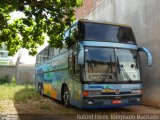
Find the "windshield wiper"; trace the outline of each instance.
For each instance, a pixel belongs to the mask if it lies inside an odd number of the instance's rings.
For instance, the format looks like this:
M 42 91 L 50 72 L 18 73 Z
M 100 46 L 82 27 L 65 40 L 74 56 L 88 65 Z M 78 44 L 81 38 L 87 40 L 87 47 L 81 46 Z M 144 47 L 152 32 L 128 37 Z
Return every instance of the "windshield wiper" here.
M 120 67 L 120 69 L 125 77 L 129 82 L 133 82 L 132 81 L 129 76 L 128 74 L 123 67 Z
M 111 72 L 112 74 L 112 58 L 110 53 L 110 62 Z
M 106 66 L 105 75 L 103 79 L 105 80 L 103 81 L 107 81 L 109 79 L 110 80 L 114 79 L 113 78 L 113 67 L 112 69 L 113 66 L 111 54 L 110 55 L 110 62 L 109 60 L 108 65 L 106 61 Z M 106 79 L 107 77 L 107 80 Z
M 117 58 L 117 64 L 118 72 L 120 75 L 120 66 L 118 56 Z

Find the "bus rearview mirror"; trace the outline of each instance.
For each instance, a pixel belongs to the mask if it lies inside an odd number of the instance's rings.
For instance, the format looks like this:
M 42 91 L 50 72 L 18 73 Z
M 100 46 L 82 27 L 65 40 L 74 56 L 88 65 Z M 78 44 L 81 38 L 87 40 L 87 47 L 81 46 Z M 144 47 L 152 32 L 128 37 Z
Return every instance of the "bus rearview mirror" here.
M 147 57 L 147 62 L 148 66 L 152 66 L 153 62 L 152 56 L 148 49 L 143 47 L 139 47 L 138 49 L 141 53 L 141 50 L 143 53 L 144 51 Z
M 81 42 L 80 44 L 79 42 L 79 46 L 78 57 L 78 64 L 80 65 L 84 65 L 84 47 Z

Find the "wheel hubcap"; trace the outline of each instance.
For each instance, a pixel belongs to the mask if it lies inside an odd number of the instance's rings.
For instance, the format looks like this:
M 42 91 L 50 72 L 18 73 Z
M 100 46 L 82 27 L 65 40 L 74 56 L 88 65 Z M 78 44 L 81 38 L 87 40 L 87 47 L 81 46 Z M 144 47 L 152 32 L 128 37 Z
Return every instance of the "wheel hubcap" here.
M 69 99 L 69 93 L 66 91 L 64 94 L 63 98 L 64 100 L 64 104 L 67 105 L 68 105 Z
M 41 96 L 43 93 L 43 91 L 40 85 L 39 88 L 39 92 Z

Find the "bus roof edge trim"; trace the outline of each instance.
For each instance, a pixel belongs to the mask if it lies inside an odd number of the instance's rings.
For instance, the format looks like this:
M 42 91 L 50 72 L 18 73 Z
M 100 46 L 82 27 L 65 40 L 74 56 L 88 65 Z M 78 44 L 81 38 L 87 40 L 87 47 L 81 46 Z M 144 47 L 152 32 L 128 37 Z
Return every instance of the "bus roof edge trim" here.
M 126 44 L 120 43 L 106 42 L 97 42 L 93 41 L 95 42 L 91 41 L 84 41 L 80 42 L 85 46 L 96 47 L 109 47 L 120 48 L 129 49 L 133 49 L 137 50 L 138 48 L 138 46 L 136 45 Z

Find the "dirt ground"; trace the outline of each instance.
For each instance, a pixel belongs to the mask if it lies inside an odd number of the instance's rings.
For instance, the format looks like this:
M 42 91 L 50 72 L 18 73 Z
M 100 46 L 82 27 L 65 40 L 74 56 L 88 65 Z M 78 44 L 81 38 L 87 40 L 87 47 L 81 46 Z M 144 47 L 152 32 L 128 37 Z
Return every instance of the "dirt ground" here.
M 96 109 L 82 110 L 78 108 L 72 106 L 68 108 L 64 107 L 62 103 L 56 100 L 45 97 L 44 98 L 38 101 L 28 100 L 25 102 L 21 102 L 15 103 L 10 100 L 6 100 L 0 101 L 0 114 L 3 115 L 37 115 L 35 119 L 37 119 L 37 116 L 41 116 L 46 115 L 46 117 L 44 118 L 41 119 L 46 119 L 47 116 L 48 117 L 50 118 L 52 117 L 48 115 L 50 115 L 54 116 L 54 119 L 60 118 L 65 118 L 67 120 L 67 116 L 69 120 L 72 117 L 74 119 L 76 118 L 77 120 L 77 115 L 90 114 L 98 114 L 96 115 L 100 114 L 102 115 L 118 113 L 128 114 L 158 114 L 160 119 L 160 108 L 158 108 L 150 106 L 143 106 L 145 105 L 127 107 L 123 108 L 105 109 Z M 30 120 L 35 120 L 31 118 L 34 116 L 30 117 Z M 73 115 L 75 116 L 70 116 L 67 115 Z M 65 115 L 62 117 L 61 116 L 61 115 Z M 28 118 L 25 120 L 29 120 Z M 14 119 L 17 120 L 18 118 Z M 8 120 L 7 118 L 6 120 Z M 59 116 L 56 116 L 57 115 Z

